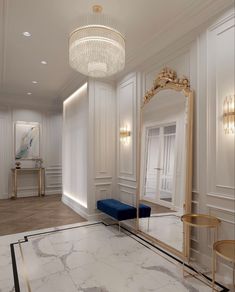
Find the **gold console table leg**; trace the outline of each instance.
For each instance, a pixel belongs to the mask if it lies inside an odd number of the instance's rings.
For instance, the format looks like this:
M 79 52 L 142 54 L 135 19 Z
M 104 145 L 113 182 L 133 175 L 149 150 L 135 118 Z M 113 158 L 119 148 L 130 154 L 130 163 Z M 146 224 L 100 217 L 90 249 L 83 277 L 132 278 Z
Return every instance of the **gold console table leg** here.
M 41 172 L 42 178 L 42 196 L 45 196 L 45 169 L 42 169 L 42 174 Z
M 12 187 L 13 191 L 12 189 L 12 194 L 11 199 L 16 199 L 17 197 L 17 169 L 15 169 L 12 173 Z

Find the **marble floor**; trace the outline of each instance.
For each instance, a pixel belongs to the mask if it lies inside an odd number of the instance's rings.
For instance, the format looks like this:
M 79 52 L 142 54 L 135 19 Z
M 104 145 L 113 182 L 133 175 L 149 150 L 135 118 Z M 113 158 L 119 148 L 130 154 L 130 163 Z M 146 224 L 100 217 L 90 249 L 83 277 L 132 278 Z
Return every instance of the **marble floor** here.
M 140 230 L 164 242 L 178 250 L 181 251 L 183 250 L 183 224 L 181 221 L 180 216 L 165 214 L 161 214 L 163 215 L 155 216 L 155 215 L 150 217 L 149 220 L 149 231 L 148 228 L 148 218 L 141 218 L 139 221 L 140 226 Z
M 86 224 L 90 223 L 80 223 L 56 228 L 46 229 L 35 232 L 17 234 L 0 237 L 0 292 L 54 292 L 145 292 L 177 292 L 204 292 L 211 291 L 210 287 L 194 277 L 183 278 L 181 265 L 144 241 L 124 230 L 119 233 L 116 226 L 106 226 L 101 223 Z M 19 280 L 19 289 L 14 289 L 14 285 L 9 244 L 15 241 L 14 248 L 18 277 L 14 278 Z

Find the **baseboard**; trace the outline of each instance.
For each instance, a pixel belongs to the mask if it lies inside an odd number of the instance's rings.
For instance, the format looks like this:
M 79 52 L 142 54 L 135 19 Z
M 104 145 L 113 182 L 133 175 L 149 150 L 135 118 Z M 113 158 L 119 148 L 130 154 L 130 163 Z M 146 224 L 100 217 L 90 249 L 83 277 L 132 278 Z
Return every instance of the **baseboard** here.
M 22 190 L 19 190 L 17 193 L 17 197 L 21 198 L 22 197 L 33 197 L 38 196 L 38 189 L 36 188 L 26 188 Z M 49 195 L 55 195 L 62 194 L 62 190 L 61 188 L 51 189 L 50 190 L 46 189 L 46 196 Z M 7 194 L 7 193 L 0 195 L 0 200 L 3 199 L 10 199 L 12 197 L 12 193 Z
M 88 213 L 88 209 L 81 205 L 71 197 L 69 197 L 63 194 L 62 197 L 62 202 L 65 204 L 81 216 L 89 221 L 93 221 L 100 220 L 101 216 L 101 213 L 96 213 L 90 214 Z
M 0 200 L 4 199 L 8 199 L 12 196 L 6 193 L 0 195 Z

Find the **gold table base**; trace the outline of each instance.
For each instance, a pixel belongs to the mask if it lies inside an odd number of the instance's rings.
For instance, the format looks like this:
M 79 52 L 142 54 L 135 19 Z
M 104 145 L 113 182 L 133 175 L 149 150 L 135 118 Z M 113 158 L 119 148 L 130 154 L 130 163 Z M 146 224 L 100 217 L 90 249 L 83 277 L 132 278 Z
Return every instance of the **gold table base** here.
M 15 199 L 17 198 L 18 188 L 18 174 L 23 173 L 29 173 L 33 172 L 37 173 L 38 177 L 38 196 L 44 196 L 45 194 L 45 168 L 22 168 L 16 169 L 18 168 L 13 168 L 11 169 L 12 173 L 12 194 L 11 199 Z
M 220 240 L 222 241 L 218 241 L 213 244 L 213 248 L 212 267 L 212 291 L 216 290 L 215 289 L 215 278 L 216 266 L 216 262 L 217 256 L 218 256 L 228 261 L 233 263 L 233 285 L 235 289 L 235 240 Z
M 185 229 L 188 228 L 194 227 L 197 228 L 207 228 L 212 229 L 214 230 L 214 234 L 213 243 L 215 243 L 217 241 L 218 237 L 218 227 L 221 221 L 217 218 L 213 216 L 205 214 L 183 214 L 185 215 L 181 216 L 181 221 L 183 222 L 184 228 L 184 235 L 185 233 Z M 188 264 L 190 261 L 190 250 L 188 250 L 187 252 L 188 258 L 187 257 Z M 184 274 L 184 264 L 183 266 L 183 276 Z

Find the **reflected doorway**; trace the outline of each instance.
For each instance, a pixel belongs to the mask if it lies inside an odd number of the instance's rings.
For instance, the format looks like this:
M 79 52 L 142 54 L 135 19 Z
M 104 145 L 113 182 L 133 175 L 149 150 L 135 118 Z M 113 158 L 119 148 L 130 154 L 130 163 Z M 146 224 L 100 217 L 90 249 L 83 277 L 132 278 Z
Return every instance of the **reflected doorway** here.
M 175 173 L 175 158 L 176 154 L 175 151 L 176 129 L 176 122 L 171 124 L 158 126 L 158 125 L 146 128 L 145 160 L 144 163 L 145 166 L 143 190 L 143 196 L 142 200 L 151 202 L 163 206 L 170 208 L 174 205 Z

